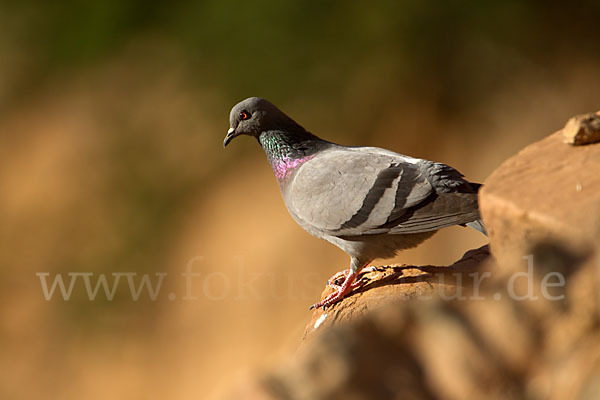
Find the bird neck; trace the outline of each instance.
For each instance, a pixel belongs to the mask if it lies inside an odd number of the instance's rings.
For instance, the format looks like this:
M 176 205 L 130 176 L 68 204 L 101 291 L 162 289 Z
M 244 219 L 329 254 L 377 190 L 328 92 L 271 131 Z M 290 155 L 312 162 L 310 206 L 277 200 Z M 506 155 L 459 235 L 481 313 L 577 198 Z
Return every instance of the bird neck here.
M 294 132 L 290 132 L 275 130 L 262 132 L 258 138 L 259 143 L 263 148 L 278 180 L 285 180 L 297 168 L 305 162 L 313 158 L 316 152 L 329 143 L 302 129 Z

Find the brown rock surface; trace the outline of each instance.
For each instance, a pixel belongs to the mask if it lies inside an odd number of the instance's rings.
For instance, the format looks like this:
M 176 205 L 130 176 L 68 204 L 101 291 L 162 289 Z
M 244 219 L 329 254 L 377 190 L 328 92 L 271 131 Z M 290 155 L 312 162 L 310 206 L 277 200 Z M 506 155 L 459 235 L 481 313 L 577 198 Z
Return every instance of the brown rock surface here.
M 468 275 L 480 270 L 489 258 L 488 245 L 466 252 L 462 258 L 450 266 L 421 266 L 399 265 L 376 267 L 375 271 L 366 272 L 360 276 L 367 281 L 362 287 L 354 291 L 340 302 L 324 310 L 320 309 L 314 311 L 311 321 L 307 326 L 304 335 L 305 340 L 318 331 L 334 325 L 350 321 L 365 315 L 387 303 L 392 299 L 397 300 L 420 299 L 425 300 L 430 299 L 434 296 L 441 296 L 448 299 L 461 295 L 460 291 L 463 286 L 470 286 L 473 282 L 473 277 Z M 320 297 L 324 298 L 333 292 L 333 288 L 327 287 Z
M 600 141 L 600 111 L 595 113 L 590 113 L 573 117 L 568 121 L 562 131 L 565 143 L 571 144 L 576 146 L 588 144 Z
M 562 243 L 577 256 L 587 256 L 598 245 L 600 229 L 600 144 L 573 147 L 563 143 L 561 133 L 558 132 L 525 148 L 516 155 L 506 161 L 490 175 L 481 191 L 480 200 L 480 209 L 489 234 L 492 252 L 499 263 L 504 266 L 522 262 L 522 257 L 532 253 L 534 247 L 542 243 L 555 242 Z

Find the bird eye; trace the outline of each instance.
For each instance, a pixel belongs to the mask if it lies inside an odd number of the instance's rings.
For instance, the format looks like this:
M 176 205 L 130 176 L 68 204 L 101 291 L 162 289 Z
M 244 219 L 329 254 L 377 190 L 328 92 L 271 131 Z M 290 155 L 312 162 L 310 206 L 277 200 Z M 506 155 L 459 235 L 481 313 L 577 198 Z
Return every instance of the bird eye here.
M 250 114 L 249 113 L 245 111 L 241 111 L 239 115 L 240 119 L 242 120 L 246 120 L 250 118 Z

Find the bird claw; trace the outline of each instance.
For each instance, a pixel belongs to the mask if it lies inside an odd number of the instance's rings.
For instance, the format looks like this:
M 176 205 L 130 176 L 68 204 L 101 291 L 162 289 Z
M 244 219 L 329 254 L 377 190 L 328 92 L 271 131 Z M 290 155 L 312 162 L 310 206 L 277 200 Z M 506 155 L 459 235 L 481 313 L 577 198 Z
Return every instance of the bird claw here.
M 361 274 L 365 274 L 365 273 L 378 271 L 378 267 L 376 266 L 368 266 L 361 270 Z
M 324 299 L 319 302 L 314 304 L 310 306 L 309 310 L 320 308 L 321 308 L 324 312 L 327 307 L 336 303 L 342 299 L 346 293 L 342 294 L 342 290 L 340 289 L 341 290 L 337 290 L 329 295 Z
M 347 277 L 350 273 L 350 269 L 346 269 L 346 270 L 338 272 L 329 279 L 327 283 L 329 286 L 336 290 L 340 290 L 343 283 Z M 361 270 L 359 275 L 360 279 L 352 283 L 351 289 L 362 286 L 365 282 L 366 277 L 364 275 L 365 273 L 377 271 L 377 267 L 373 266 L 369 266 Z M 343 277 L 344 281 L 339 282 Z
M 361 286 L 364 283 L 362 279 L 356 280 L 357 274 L 349 269 L 336 274 L 330 279 L 328 283 L 335 291 L 319 302 L 313 305 L 309 308 L 310 310 L 322 307 L 324 311 L 326 307 L 334 304 L 342 300 L 344 296 L 354 289 Z M 345 281 L 340 285 L 336 284 L 338 279 L 343 276 Z
M 334 289 L 335 291 L 319 302 L 309 307 L 309 311 L 315 309 L 322 307 L 324 311 L 327 306 L 332 305 L 342 300 L 346 294 L 352 291 L 352 290 L 361 286 L 365 283 L 363 274 L 366 272 L 377 271 L 376 267 L 373 266 L 359 269 L 361 277 L 357 280 L 359 274 L 349 269 L 334 274 L 328 281 L 328 285 Z M 339 283 L 338 282 L 342 277 L 344 278 L 343 282 Z
M 335 274 L 331 277 L 329 279 L 327 283 L 329 286 L 337 290 L 339 290 L 343 281 L 339 283 L 337 282 L 342 278 L 345 280 L 350 273 L 350 269 L 345 269 L 347 270 L 340 271 Z

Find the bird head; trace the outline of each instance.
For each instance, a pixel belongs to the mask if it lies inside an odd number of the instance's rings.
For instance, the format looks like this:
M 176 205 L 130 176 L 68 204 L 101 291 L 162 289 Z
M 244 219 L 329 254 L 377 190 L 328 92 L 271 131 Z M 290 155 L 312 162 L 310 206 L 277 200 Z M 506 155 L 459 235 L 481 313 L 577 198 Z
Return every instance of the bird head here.
M 230 114 L 230 127 L 224 140 L 224 147 L 228 145 L 235 137 L 242 135 L 250 135 L 258 138 L 262 132 L 279 129 L 294 128 L 299 127 L 295 122 L 267 100 L 257 97 L 250 97 L 240 102 L 233 107 Z

